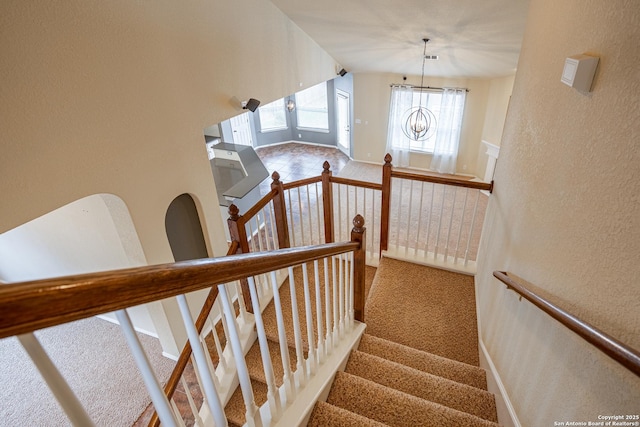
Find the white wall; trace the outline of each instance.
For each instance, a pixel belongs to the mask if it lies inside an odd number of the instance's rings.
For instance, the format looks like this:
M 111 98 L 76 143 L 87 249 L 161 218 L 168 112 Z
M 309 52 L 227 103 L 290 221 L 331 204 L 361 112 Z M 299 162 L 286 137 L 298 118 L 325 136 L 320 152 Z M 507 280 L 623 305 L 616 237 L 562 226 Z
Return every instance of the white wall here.
M 105 194 L 96 194 L 73 202 L 0 235 L 0 282 L 11 283 L 146 265 L 144 255 L 126 207 L 121 199 L 113 195 Z M 138 330 L 156 336 L 157 332 L 145 305 L 128 309 L 133 324 Z M 115 322 L 114 314 L 107 314 L 102 317 Z
M 71 202 L 92 194 L 109 193 L 119 196 L 128 207 L 147 260 L 151 265 L 173 261 L 164 229 L 165 212 L 171 201 L 180 194 L 189 193 L 197 204 L 210 256 L 224 255 L 226 248 L 222 222 L 203 137 L 203 128 L 240 113 L 240 101 L 252 97 L 268 102 L 335 76 L 335 61 L 267 0 L 199 0 L 184 2 L 165 0 L 150 2 L 72 0 L 53 4 L 31 1 L 0 3 L 0 42 L 2 46 L 0 122 L 3 143 L 0 158 L 0 234 Z M 168 302 L 162 302 L 169 324 L 176 324 L 177 309 Z M 165 350 L 175 353 L 180 345 L 160 336 Z
M 494 270 L 507 270 L 538 286 L 543 294 L 581 318 L 640 350 L 640 262 L 640 180 L 640 117 L 638 59 L 640 55 L 640 8 L 637 1 L 616 0 L 608 2 L 593 0 L 533 0 L 531 6 L 495 176 L 495 189 L 488 206 L 476 280 L 481 339 L 496 367 L 522 426 L 551 426 L 556 421 L 598 421 L 598 415 L 639 414 L 640 380 L 526 301 L 519 301 L 516 295 L 491 276 Z M 582 94 L 560 82 L 565 57 L 586 52 L 601 57 L 592 93 Z

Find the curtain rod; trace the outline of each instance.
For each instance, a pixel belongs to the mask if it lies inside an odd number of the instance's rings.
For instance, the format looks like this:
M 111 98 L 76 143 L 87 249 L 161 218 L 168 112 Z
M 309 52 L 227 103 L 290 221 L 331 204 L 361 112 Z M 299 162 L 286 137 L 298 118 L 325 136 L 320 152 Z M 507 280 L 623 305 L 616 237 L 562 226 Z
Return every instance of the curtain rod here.
M 390 84 L 390 87 L 399 86 L 407 86 L 411 87 L 415 89 L 420 89 L 437 90 L 441 91 L 445 89 L 440 87 L 420 86 L 416 86 L 409 84 Z M 470 90 L 466 88 L 461 88 L 459 89 L 464 89 L 467 93 L 471 91 Z

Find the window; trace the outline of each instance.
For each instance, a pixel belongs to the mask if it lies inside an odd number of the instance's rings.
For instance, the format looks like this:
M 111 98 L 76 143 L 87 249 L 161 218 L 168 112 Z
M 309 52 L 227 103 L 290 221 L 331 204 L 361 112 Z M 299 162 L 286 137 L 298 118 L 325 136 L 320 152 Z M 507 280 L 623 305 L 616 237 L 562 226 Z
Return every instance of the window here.
M 280 99 L 265 105 L 258 108 L 261 132 L 266 132 L 287 129 L 287 126 L 285 110 L 284 99 Z
M 432 92 L 422 91 L 422 106 L 433 113 L 432 121 L 429 128 L 434 130 L 427 132 L 426 140 L 416 141 L 411 140 L 410 145 L 410 149 L 413 151 L 419 151 L 431 153 L 434 151 L 435 139 L 435 134 L 439 124 L 440 109 L 442 97 L 442 93 L 436 92 Z M 420 105 L 420 90 L 414 90 L 412 105 L 416 106 Z M 406 110 L 408 110 L 412 106 L 407 106 Z
M 326 82 L 322 83 L 299 92 L 295 94 L 296 103 L 297 127 L 307 129 L 318 131 L 329 131 L 328 118 L 327 88 Z

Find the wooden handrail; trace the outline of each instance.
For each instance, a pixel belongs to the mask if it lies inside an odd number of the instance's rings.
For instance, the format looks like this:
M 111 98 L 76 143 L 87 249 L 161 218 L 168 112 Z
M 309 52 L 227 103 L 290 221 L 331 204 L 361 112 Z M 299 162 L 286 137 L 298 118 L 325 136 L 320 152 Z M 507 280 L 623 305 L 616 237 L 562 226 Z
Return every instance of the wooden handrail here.
M 493 275 L 508 286 L 507 288 L 513 290 L 571 330 L 632 372 L 637 376 L 640 376 L 640 352 L 630 347 L 588 323 L 580 319 L 542 297 L 509 276 L 507 272 L 494 271 Z
M 364 181 L 347 178 L 338 177 L 333 175 L 329 180 L 333 183 L 348 185 L 364 188 L 376 190 L 382 190 L 382 184 L 375 183 Z
M 435 183 L 481 190 L 486 190 L 492 193 L 493 186 L 493 182 L 489 183 L 477 181 L 464 180 L 455 178 L 423 174 L 394 170 L 392 168 L 391 175 L 392 177 L 418 181 Z
M 187 293 L 217 285 L 268 272 L 329 256 L 357 250 L 360 243 L 346 242 L 302 247 L 244 254 L 125 269 L 4 285 L 0 289 L 0 338 L 27 333 L 36 330 Z
M 283 186 L 284 190 L 288 190 L 294 188 L 321 182 L 322 178 L 320 174 L 319 176 L 312 177 L 294 181 L 288 183 L 284 183 Z
M 277 190 L 272 190 L 264 196 L 253 206 L 243 213 L 242 217 L 238 221 L 239 225 L 243 226 L 252 218 L 264 208 L 277 194 Z

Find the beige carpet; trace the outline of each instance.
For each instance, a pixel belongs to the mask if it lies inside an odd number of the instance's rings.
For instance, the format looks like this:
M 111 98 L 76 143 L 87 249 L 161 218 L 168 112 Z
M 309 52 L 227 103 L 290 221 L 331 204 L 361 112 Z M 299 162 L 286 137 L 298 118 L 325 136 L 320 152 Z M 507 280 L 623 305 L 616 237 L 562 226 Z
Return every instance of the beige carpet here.
M 366 306 L 365 317 L 369 334 L 451 359 L 478 366 L 479 360 L 474 285 L 473 277 L 387 258 L 384 258 L 379 267 Z
M 68 382 L 97 426 L 131 426 L 149 403 L 150 399 L 119 326 L 93 317 L 35 332 L 36 336 Z M 0 369 L 2 386 L 0 390 L 0 426 L 14 427 L 19 426 L 68 426 L 70 423 L 16 338 L 0 339 Z M 138 334 L 159 379 L 164 383 L 168 379 L 175 362 L 162 356 L 159 341 L 149 336 Z
M 486 391 L 486 372 L 477 366 L 478 358 L 473 280 L 466 276 L 385 258 L 378 269 L 368 268 L 368 293 L 366 312 L 367 333 L 362 337 L 358 349 L 352 352 L 344 371 L 337 374 L 326 402 L 320 402 L 314 407 L 308 426 L 479 426 L 496 426 L 497 417 L 494 396 Z M 266 402 L 266 386 L 259 349 L 256 344 L 249 352 L 246 358 L 254 388 L 256 405 Z M 272 306 L 263 313 L 269 339 L 269 346 L 278 385 L 282 383 L 282 370 Z M 225 408 L 231 426 L 242 426 L 245 409 L 239 389 Z M 285 316 L 291 310 L 290 285 L 286 281 L 280 289 Z M 302 286 L 296 288 L 303 333 L 306 338 Z M 288 338 L 289 351 L 292 370 L 297 364 L 292 338 Z M 290 315 L 286 316 L 288 337 L 293 337 Z M 300 285 L 302 278 L 301 269 L 296 267 L 294 279 Z

